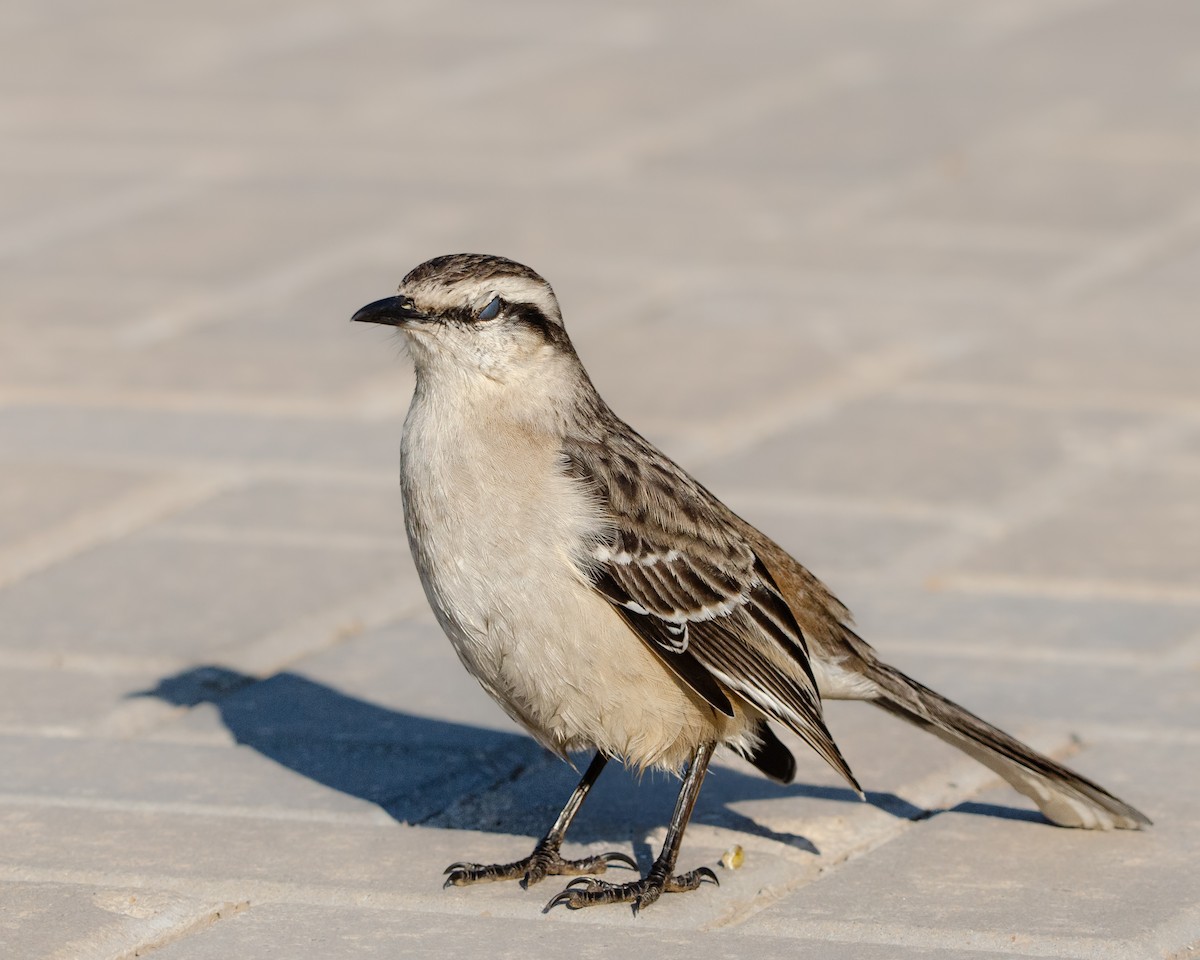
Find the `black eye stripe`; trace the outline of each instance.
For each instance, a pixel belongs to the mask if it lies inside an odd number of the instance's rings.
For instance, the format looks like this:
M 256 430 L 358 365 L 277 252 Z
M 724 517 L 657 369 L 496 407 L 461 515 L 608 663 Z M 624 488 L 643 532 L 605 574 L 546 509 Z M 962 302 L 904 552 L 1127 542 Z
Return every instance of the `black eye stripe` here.
M 538 331 L 547 342 L 553 343 L 564 346 L 570 343 L 565 332 L 561 325 L 551 320 L 535 304 L 525 303 L 508 304 L 508 314 L 512 320 Z
M 461 307 L 451 308 L 440 315 L 444 321 L 467 326 L 497 318 L 503 310 L 507 323 L 523 326 L 537 332 L 546 341 L 565 348 L 569 348 L 569 340 L 565 331 L 560 324 L 548 318 L 539 307 L 531 303 L 506 301 L 496 297 L 477 313 L 469 308 Z M 495 312 L 490 312 L 495 304 Z

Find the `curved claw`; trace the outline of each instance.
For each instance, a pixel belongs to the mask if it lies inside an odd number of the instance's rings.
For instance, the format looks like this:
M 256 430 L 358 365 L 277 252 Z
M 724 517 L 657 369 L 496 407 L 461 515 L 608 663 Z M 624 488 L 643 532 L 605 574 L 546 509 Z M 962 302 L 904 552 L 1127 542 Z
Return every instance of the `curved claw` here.
M 462 861 L 458 861 L 450 865 L 443 871 L 443 875 L 447 875 L 457 870 L 466 870 L 477 866 L 474 863 Z
M 715 885 L 720 886 L 720 882 L 718 877 L 713 870 L 707 867 L 699 867 L 694 872 L 701 880 L 701 882 L 710 881 Z
M 543 909 L 543 913 L 548 912 L 558 905 L 565 905 L 570 909 L 578 909 L 577 905 L 573 901 L 575 893 L 568 887 L 551 899 Z
M 564 892 L 576 889 L 590 890 L 599 888 L 604 886 L 604 882 L 592 877 L 584 876 L 574 878 L 564 887 Z
M 602 859 L 607 863 L 620 863 L 635 871 L 639 869 L 637 862 L 629 856 L 623 853 L 617 852 L 610 852 L 602 855 Z

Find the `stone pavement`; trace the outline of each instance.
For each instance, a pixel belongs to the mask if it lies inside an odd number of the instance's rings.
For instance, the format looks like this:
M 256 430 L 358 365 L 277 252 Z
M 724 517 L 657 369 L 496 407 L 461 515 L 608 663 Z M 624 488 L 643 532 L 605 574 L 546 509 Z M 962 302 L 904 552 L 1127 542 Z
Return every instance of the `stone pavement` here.
M 13 960 L 580 956 L 906 958 L 1002 957 L 1183 958 L 1200 951 L 1200 377 L 1200 6 L 1191 0 L 880 0 L 773 3 L 305 2 L 6 0 L 0 24 L 0 957 Z M 730 758 L 709 778 L 681 862 L 714 865 L 736 843 L 746 864 L 692 897 L 668 897 L 634 921 L 626 908 L 539 913 L 563 882 L 441 890 L 446 862 L 522 857 L 568 793 L 574 774 L 516 730 L 463 672 L 426 611 L 403 541 L 395 453 L 412 374 L 387 331 L 346 322 L 421 259 L 462 249 L 503 253 L 531 264 L 555 283 L 581 354 L 613 406 L 817 570 L 855 610 L 863 633 L 896 664 L 1101 781 L 1156 819 L 1150 831 L 1103 835 L 1056 829 L 969 759 L 863 705 L 832 704 L 829 722 L 870 797 L 861 805 L 807 752 L 793 787 L 777 788 Z M 673 782 L 609 771 L 579 820 L 574 850 L 625 848 L 647 866 L 670 813 Z

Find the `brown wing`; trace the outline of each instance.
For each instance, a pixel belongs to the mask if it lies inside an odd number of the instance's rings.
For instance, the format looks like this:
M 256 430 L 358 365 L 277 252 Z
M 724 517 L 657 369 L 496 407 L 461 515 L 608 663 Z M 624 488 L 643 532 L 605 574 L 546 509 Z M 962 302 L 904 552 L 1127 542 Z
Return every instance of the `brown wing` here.
M 570 471 L 591 487 L 611 525 L 607 537 L 593 547 L 588 573 L 596 588 L 679 679 L 723 714 L 734 715 L 728 695 L 731 691 L 772 719 L 792 728 L 859 791 L 859 787 L 826 728 L 804 636 L 765 566 L 738 530 L 736 518 L 702 486 L 631 431 L 607 436 L 605 442 L 573 440 L 565 449 Z

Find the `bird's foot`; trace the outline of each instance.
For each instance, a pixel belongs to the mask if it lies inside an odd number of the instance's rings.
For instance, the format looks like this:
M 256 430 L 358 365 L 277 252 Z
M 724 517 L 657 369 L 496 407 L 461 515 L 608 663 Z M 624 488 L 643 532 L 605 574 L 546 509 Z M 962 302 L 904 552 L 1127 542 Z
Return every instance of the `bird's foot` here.
M 639 880 L 621 884 L 613 884 L 591 877 L 580 877 L 572 882 L 560 893 L 549 901 L 544 909 L 548 911 L 561 904 L 573 910 L 601 904 L 631 903 L 635 914 L 641 909 L 653 903 L 664 893 L 673 893 L 695 890 L 707 881 L 719 886 L 719 880 L 711 869 L 703 867 L 682 875 L 670 876 L 664 871 L 659 871 L 656 865 L 647 876 Z
M 448 867 L 445 872 L 447 877 L 444 886 L 462 886 L 480 882 L 519 879 L 526 888 L 550 875 L 598 874 L 606 872 L 610 863 L 621 863 L 634 870 L 638 869 L 636 862 L 626 854 L 618 852 L 610 852 L 576 860 L 566 860 L 561 857 L 559 843 L 546 839 L 540 840 L 530 856 L 512 863 L 487 865 L 465 862 L 457 862 Z

